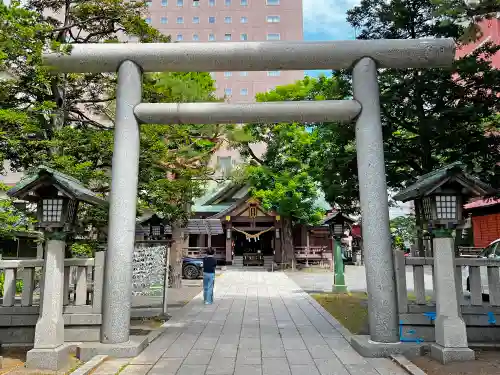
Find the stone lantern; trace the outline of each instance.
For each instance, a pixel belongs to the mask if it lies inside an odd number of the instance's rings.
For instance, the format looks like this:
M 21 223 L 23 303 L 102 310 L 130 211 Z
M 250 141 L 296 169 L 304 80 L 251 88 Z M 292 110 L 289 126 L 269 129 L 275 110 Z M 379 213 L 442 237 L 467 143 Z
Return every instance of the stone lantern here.
M 40 306 L 40 314 L 35 330 L 34 348 L 28 352 L 26 366 L 30 368 L 57 370 L 63 367 L 67 361 L 69 347 L 64 342 L 63 298 L 64 292 L 64 260 L 66 244 L 66 236 L 73 231 L 79 202 L 84 202 L 96 205 L 107 202 L 84 187 L 78 180 L 47 167 L 39 166 L 34 173 L 28 175 L 11 189 L 7 192 L 9 196 L 36 204 L 37 226 L 44 231 L 45 245 L 44 263 L 42 281 L 43 285 Z
M 474 353 L 468 346 L 465 324 L 461 316 L 456 296 L 457 287 L 455 277 L 449 275 L 455 275 L 455 247 L 453 232 L 457 229 L 463 228 L 466 222 L 463 217 L 462 210 L 463 205 L 469 198 L 487 195 L 493 192 L 492 188 L 478 179 L 466 172 L 464 164 L 454 163 L 436 170 L 421 177 L 414 183 L 398 193 L 393 199 L 404 202 L 414 201 L 420 230 L 426 225 L 432 238 L 434 265 L 434 275 L 433 280 L 436 291 L 435 343 L 431 345 L 431 356 L 443 363 L 455 361 L 465 361 L 474 359 Z
M 334 264 L 334 280 L 333 291 L 339 293 L 347 293 L 347 287 L 345 284 L 344 269 L 344 265 L 342 257 L 341 243 L 341 239 L 345 232 L 353 222 L 353 220 L 344 215 L 339 212 L 336 212 L 322 223 L 329 226 L 331 236 L 333 240 L 332 253 Z

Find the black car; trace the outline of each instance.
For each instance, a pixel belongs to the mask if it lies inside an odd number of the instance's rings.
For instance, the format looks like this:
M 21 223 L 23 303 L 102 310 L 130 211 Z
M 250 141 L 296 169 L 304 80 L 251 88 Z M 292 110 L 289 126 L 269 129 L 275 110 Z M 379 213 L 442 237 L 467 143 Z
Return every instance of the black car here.
M 188 279 L 196 279 L 200 277 L 203 273 L 203 260 L 199 258 L 183 258 L 183 265 L 182 272 L 183 278 Z

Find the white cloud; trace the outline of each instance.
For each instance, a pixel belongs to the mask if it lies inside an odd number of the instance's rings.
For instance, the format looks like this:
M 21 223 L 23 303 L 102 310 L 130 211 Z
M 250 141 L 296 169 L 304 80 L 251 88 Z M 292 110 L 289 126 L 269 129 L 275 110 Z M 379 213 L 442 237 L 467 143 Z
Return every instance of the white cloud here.
M 346 22 L 346 12 L 354 6 L 359 4 L 361 0 L 303 0 L 304 26 L 304 32 L 307 34 L 322 34 L 332 39 L 346 39 L 354 37 L 354 31 L 350 25 Z

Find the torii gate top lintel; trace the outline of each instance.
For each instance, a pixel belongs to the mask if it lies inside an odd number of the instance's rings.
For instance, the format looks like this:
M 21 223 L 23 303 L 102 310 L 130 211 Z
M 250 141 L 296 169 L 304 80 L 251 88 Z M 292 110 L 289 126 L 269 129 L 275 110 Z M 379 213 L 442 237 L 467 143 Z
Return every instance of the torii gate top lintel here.
M 145 72 L 232 71 L 301 70 L 321 69 L 338 70 L 352 67 L 357 60 L 368 57 L 376 61 L 379 68 L 420 68 L 447 67 L 451 65 L 455 57 L 456 44 L 453 39 L 390 39 L 311 42 L 312 41 L 246 42 L 197 43 L 131 43 L 101 44 L 73 44 L 69 53 L 44 53 L 44 62 L 59 72 L 72 73 L 84 73 L 116 72 L 123 61 L 133 61 Z

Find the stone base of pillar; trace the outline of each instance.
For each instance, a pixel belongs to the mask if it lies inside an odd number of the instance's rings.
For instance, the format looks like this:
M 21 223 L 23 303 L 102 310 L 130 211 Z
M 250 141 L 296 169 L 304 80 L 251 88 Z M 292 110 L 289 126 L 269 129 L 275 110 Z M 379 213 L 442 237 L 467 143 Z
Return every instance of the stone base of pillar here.
M 447 348 L 435 343 L 432 343 L 430 353 L 432 358 L 444 364 L 454 362 L 458 362 L 471 361 L 475 359 L 475 354 L 473 350 L 469 348 Z
M 79 344 L 76 351 L 76 355 L 81 361 L 85 362 L 97 355 L 108 355 L 115 358 L 130 358 L 139 355 L 147 346 L 149 342 L 147 336 L 130 336 L 129 342 L 114 344 L 107 344 L 96 342 L 90 342 Z
M 356 335 L 351 338 L 351 344 L 356 351 L 364 357 L 371 358 L 385 358 L 394 355 L 405 355 L 411 357 L 419 356 L 423 355 L 426 347 L 428 347 L 428 343 L 399 342 L 393 343 L 384 343 L 371 341 L 369 335 Z
M 68 365 L 69 361 L 69 357 L 71 345 L 67 344 L 64 344 L 57 347 L 46 349 L 48 348 L 40 349 L 34 348 L 27 352 L 27 358 L 25 366 L 30 369 L 39 369 L 50 370 L 55 371 L 63 369 Z

